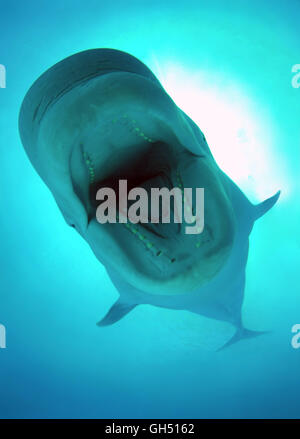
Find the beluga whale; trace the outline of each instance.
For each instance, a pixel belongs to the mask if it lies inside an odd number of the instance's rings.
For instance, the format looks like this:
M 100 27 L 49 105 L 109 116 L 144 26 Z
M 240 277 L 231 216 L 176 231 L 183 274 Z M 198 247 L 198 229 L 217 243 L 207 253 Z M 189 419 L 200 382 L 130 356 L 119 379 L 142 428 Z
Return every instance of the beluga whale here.
M 104 266 L 120 297 L 98 324 L 104 327 L 120 320 L 138 305 L 145 304 L 177 310 L 185 310 L 234 325 L 235 333 L 226 346 L 244 338 L 253 337 L 261 333 L 244 327 L 241 313 L 245 287 L 245 272 L 248 255 L 249 237 L 255 221 L 267 212 L 278 200 L 280 192 L 256 205 L 252 204 L 238 187 L 218 166 L 200 129 L 174 102 L 148 67 L 134 56 L 119 50 L 101 48 L 87 50 L 67 57 L 50 68 L 37 79 L 26 94 L 20 110 L 19 127 L 21 141 L 32 164 L 51 191 L 66 222 L 78 232 L 89 245 L 97 258 Z M 204 189 L 203 213 L 204 225 L 200 233 L 185 233 L 185 225 L 174 221 L 165 222 L 160 214 L 154 222 L 129 221 L 119 214 L 116 221 L 98 221 L 97 210 L 101 204 L 98 195 L 103 188 L 115 191 L 117 206 L 126 201 L 131 207 L 134 200 L 127 198 L 129 191 L 138 188 L 150 194 L 152 188 Z M 118 192 L 119 181 L 126 181 L 127 189 L 123 195 Z M 175 211 L 175 203 L 171 204 L 171 213 Z M 193 199 L 190 203 L 193 214 Z M 183 197 L 182 205 L 188 201 Z

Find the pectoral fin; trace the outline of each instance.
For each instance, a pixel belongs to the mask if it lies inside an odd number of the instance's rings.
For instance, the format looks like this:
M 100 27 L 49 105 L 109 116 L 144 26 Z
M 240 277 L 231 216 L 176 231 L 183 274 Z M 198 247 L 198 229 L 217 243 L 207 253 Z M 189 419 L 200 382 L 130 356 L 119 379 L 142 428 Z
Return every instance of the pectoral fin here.
M 259 218 L 272 208 L 279 198 L 280 194 L 280 191 L 278 191 L 275 195 L 267 199 L 261 203 L 255 206 L 254 218 L 255 220 Z
M 105 314 L 104 318 L 97 323 L 98 326 L 107 326 L 115 323 L 119 321 L 120 320 L 134 308 L 135 308 L 136 304 L 131 305 L 124 303 L 122 303 L 119 299 L 110 309 L 106 315 Z

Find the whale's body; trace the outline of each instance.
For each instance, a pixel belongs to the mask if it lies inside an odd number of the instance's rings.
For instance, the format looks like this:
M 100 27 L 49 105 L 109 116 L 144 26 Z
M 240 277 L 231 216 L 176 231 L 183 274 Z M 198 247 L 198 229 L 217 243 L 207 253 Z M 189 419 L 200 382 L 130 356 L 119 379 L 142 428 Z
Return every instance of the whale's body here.
M 241 314 L 245 285 L 245 269 L 248 257 L 249 235 L 255 221 L 271 208 L 279 198 L 279 193 L 257 205 L 251 204 L 243 193 L 217 166 L 202 133 L 192 120 L 175 105 L 150 70 L 141 62 L 127 53 L 109 49 L 96 49 L 79 53 L 63 60 L 44 73 L 32 86 L 24 99 L 20 113 L 19 125 L 22 142 L 33 165 L 52 192 L 68 224 L 74 226 L 89 244 L 97 257 L 104 265 L 120 297 L 98 325 L 109 325 L 119 320 L 137 305 L 146 304 L 167 308 L 189 311 L 233 324 L 236 328 L 236 333 L 229 343 L 259 334 L 243 327 Z M 101 225 L 95 219 L 95 207 L 91 198 L 97 184 L 113 184 L 113 178 L 127 175 L 135 183 L 138 175 L 144 188 L 161 182 L 167 176 L 173 182 L 179 171 L 186 186 L 203 187 L 206 191 L 206 206 L 207 228 L 200 241 L 195 242 L 195 237 L 185 237 L 180 231 L 169 228 L 145 230 L 137 227 L 126 231 L 123 225 Z M 141 177 L 147 172 L 146 181 Z

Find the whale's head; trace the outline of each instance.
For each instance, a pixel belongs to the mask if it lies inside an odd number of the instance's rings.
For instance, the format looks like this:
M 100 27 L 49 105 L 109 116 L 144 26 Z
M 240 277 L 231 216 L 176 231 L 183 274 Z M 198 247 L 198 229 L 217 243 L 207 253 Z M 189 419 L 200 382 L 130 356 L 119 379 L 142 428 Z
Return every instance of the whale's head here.
M 32 163 L 52 192 L 67 223 L 75 228 L 89 244 L 98 259 L 108 268 L 112 268 L 129 284 L 140 290 L 150 294 L 167 295 L 183 294 L 197 289 L 212 279 L 222 269 L 232 250 L 235 234 L 235 219 L 223 174 L 215 163 L 202 132 L 176 105 L 147 67 L 135 58 L 123 52 L 106 49 L 96 49 L 76 54 L 58 63 L 42 75 L 33 85 L 26 95 L 21 109 L 19 123 L 22 142 Z M 183 188 L 204 188 L 204 230 L 200 233 L 187 234 L 185 224 L 173 222 L 164 223 L 160 215 L 158 222 L 138 223 L 99 223 L 96 214 L 100 201 L 96 199 L 100 188 L 110 188 L 116 191 L 117 207 L 120 200 L 118 182 L 126 179 L 128 191 L 136 187 L 143 188 L 151 200 L 151 188 L 180 188 L 183 193 Z M 190 202 L 192 211 L 194 202 L 192 198 Z

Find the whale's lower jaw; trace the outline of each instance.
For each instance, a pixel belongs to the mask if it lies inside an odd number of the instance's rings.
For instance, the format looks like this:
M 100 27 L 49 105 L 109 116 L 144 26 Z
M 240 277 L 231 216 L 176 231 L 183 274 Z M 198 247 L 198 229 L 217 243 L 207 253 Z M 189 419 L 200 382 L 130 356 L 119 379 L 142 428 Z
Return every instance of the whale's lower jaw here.
M 104 79 L 87 84 L 66 94 L 50 109 L 43 122 L 43 132 L 61 151 L 69 141 L 69 171 L 75 198 L 80 201 L 86 213 L 87 226 L 73 222 L 90 245 L 98 259 L 105 265 L 114 269 L 130 284 L 140 290 L 152 294 L 183 294 L 198 288 L 213 278 L 224 266 L 232 248 L 234 237 L 234 218 L 227 195 L 222 183 L 221 174 L 211 156 L 202 152 L 200 144 L 197 156 L 189 151 L 195 140 L 186 127 L 181 126 L 180 111 L 162 90 L 142 79 L 134 79 L 134 89 L 127 74 L 125 82 L 127 87 L 121 96 L 114 82 L 106 83 L 105 100 L 102 95 Z M 109 224 L 99 224 L 96 217 L 97 205 L 96 194 L 100 188 L 107 187 L 115 189 L 119 179 L 125 179 L 130 187 L 144 187 L 150 196 L 151 188 L 171 187 L 192 188 L 204 188 L 204 229 L 201 234 L 185 234 L 185 224 L 150 224 Z
M 213 241 L 205 241 L 207 235 L 204 231 L 202 238 L 203 242 L 202 249 L 192 247 L 192 252 L 181 254 L 180 248 L 172 254 L 169 249 L 174 246 L 171 238 L 164 242 L 154 239 L 140 226 L 136 228 L 139 232 L 135 233 L 128 230 L 132 225 L 126 227 L 120 224 L 114 225 L 106 224 L 101 226 L 96 220 L 92 219 L 87 230 L 86 239 L 97 258 L 106 268 L 111 269 L 118 274 L 127 284 L 144 293 L 158 295 L 177 295 L 194 292 L 213 279 L 226 263 L 232 250 L 231 242 L 225 243 L 215 251 Z M 147 247 L 150 242 L 151 250 Z M 135 236 L 141 234 L 143 238 Z M 163 249 L 156 251 L 159 247 Z

